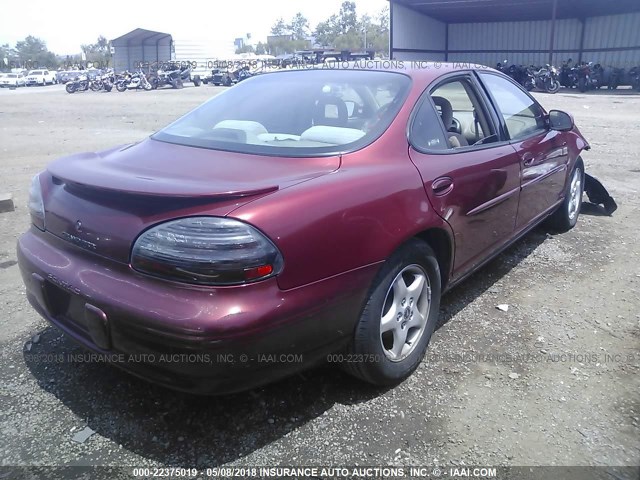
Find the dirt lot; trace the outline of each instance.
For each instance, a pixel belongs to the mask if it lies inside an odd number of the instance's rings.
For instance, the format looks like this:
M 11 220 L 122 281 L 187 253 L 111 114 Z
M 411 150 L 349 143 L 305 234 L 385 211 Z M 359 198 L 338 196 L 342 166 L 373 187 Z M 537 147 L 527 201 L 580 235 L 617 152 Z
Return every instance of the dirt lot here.
M 0 192 L 13 192 L 18 209 L 0 216 L 0 465 L 174 465 L 206 467 L 225 464 L 254 465 L 468 465 L 640 465 L 640 194 L 640 96 L 621 93 L 536 95 L 545 106 L 570 110 L 593 148 L 583 155 L 588 171 L 602 180 L 621 206 L 612 218 L 587 205 L 574 231 L 553 237 L 540 227 L 444 298 L 442 309 L 443 324 L 434 335 L 427 359 L 413 376 L 395 389 L 372 389 L 329 367 L 320 368 L 256 391 L 220 398 L 194 397 L 152 386 L 106 365 L 46 362 L 47 356 L 82 351 L 33 312 L 26 301 L 16 261 L 15 240 L 29 225 L 26 203 L 30 178 L 56 157 L 80 151 L 95 150 L 140 139 L 221 90 L 211 86 L 162 91 L 67 95 L 61 86 L 0 92 Z M 82 444 L 73 440 L 73 436 L 87 426 L 96 432 Z M 496 309 L 497 304 L 509 304 L 507 313 Z

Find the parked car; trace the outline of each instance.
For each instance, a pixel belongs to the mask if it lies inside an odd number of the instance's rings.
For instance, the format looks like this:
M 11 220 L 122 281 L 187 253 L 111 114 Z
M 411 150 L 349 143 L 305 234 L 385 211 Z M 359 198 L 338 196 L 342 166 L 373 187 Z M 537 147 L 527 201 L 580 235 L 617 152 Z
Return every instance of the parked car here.
M 56 73 L 58 83 L 65 84 L 70 81 L 75 80 L 75 78 L 79 76 L 82 72 L 79 70 L 66 70 L 68 71 L 64 71 Z
M 32 180 L 29 203 L 32 225 L 18 240 L 18 260 L 30 304 L 47 320 L 90 350 L 103 354 L 116 365 L 154 382 L 185 391 L 219 394 L 254 387 L 327 360 L 341 364 L 354 376 L 377 385 L 394 385 L 412 373 L 420 363 L 438 320 L 440 297 L 544 220 L 561 232 L 576 225 L 582 201 L 584 166 L 579 153 L 589 147 L 568 113 L 545 109 L 515 81 L 495 70 L 464 70 L 445 63 L 440 69 L 359 70 L 355 69 L 292 70 L 250 77 L 141 142 L 94 153 L 84 153 L 56 160 Z
M 0 87 L 6 87 L 13 88 L 18 87 L 25 86 L 25 79 L 24 75 L 16 73 L 5 73 L 0 78 Z
M 56 83 L 56 76 L 55 72 L 51 72 L 45 69 L 38 70 L 32 70 L 27 74 L 26 79 L 26 86 L 41 85 L 43 86 L 48 84 L 52 85 Z

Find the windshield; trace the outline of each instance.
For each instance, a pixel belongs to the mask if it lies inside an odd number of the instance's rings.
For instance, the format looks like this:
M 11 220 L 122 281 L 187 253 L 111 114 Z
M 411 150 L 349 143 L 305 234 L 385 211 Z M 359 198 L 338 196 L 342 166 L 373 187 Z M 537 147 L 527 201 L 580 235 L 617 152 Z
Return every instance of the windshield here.
M 293 71 L 261 75 L 246 80 L 220 94 L 154 135 L 153 139 L 184 145 L 247 153 L 290 156 L 307 156 L 352 151 L 370 143 L 381 135 L 395 117 L 403 103 L 411 83 L 409 77 L 400 73 L 359 70 L 327 70 Z
M 42 71 L 32 71 L 28 73 L 30 74 L 28 75 L 42 75 Z

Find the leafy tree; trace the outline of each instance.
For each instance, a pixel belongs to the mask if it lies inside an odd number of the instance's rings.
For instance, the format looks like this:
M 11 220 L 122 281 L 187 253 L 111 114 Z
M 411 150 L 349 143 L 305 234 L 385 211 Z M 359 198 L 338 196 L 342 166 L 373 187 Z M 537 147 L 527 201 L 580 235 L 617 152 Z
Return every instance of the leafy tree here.
M 261 42 L 257 42 L 259 43 L 256 46 L 255 53 L 258 55 L 262 55 L 267 54 L 268 46 L 265 44 Z
M 243 47 L 239 48 L 237 48 L 235 52 L 236 54 L 247 53 L 254 53 L 254 47 L 251 45 L 244 45 Z
M 299 11 L 293 18 L 289 26 L 290 31 L 293 34 L 294 40 L 303 40 L 307 38 L 309 34 L 309 22 L 306 17 L 303 16 Z
M 53 67 L 57 66 L 57 60 L 55 54 L 48 50 L 44 41 L 36 37 L 29 35 L 23 40 L 16 43 L 15 50 L 20 64 L 27 68 L 44 67 Z
M 319 23 L 316 28 L 315 34 L 316 38 L 316 42 L 324 46 L 332 46 L 336 37 L 340 35 L 339 26 L 339 20 L 337 15 L 333 14 L 328 19 L 324 21 Z
M 362 32 L 363 37 L 361 47 L 370 50 L 382 53 L 388 53 L 389 38 L 388 19 L 388 15 L 385 15 L 385 9 L 377 17 L 377 21 L 374 21 L 370 16 L 363 16 L 359 22 L 357 31 Z
M 109 66 L 111 58 L 110 49 L 110 42 L 103 36 L 99 36 L 95 44 L 85 44 L 81 45 L 81 49 L 85 54 L 87 62 L 91 62 L 100 66 L 105 67 Z
M 272 27 L 271 30 L 271 34 L 277 36 L 286 34 L 288 28 L 284 21 L 284 20 L 281 16 Z
M 386 6 L 375 18 L 365 15 L 358 20 L 354 2 L 344 1 L 338 14 L 331 15 L 328 19 L 318 24 L 315 31 L 316 42 L 327 47 L 332 47 L 339 50 L 360 50 L 365 49 L 374 51 L 385 56 L 388 56 L 389 34 L 389 10 Z
M 341 6 L 339 13 L 339 19 L 340 33 L 344 35 L 357 28 L 357 21 L 356 6 L 355 2 L 351 1 L 344 1 Z
M 0 71 L 8 71 L 18 63 L 18 55 L 15 49 L 8 44 L 0 45 Z M 4 62 L 6 58 L 6 63 Z
M 272 38 L 265 47 L 269 54 L 276 56 L 283 54 L 292 53 L 296 51 L 308 49 L 310 46 L 307 38 L 309 34 L 309 23 L 306 17 L 302 13 L 298 12 L 288 24 L 280 17 L 271 28 L 272 35 L 281 38 Z

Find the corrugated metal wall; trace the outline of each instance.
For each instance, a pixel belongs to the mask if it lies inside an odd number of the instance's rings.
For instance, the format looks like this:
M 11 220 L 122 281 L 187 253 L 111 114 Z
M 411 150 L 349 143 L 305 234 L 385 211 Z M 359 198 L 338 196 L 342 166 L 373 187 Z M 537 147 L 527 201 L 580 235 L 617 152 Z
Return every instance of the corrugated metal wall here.
M 469 62 L 492 66 L 507 59 L 508 63 L 542 65 L 549 62 L 551 20 L 539 21 L 448 24 L 448 44 L 445 39 L 446 25 L 431 18 L 392 2 L 392 36 L 393 58 L 406 59 L 444 60 L 445 54 L 434 53 L 434 50 L 448 50 L 447 59 L 453 62 Z M 640 13 L 587 18 L 584 23 L 577 19 L 561 19 L 556 21 L 553 63 L 559 65 L 570 57 L 575 61 L 579 59 L 580 42 L 584 32 L 582 60 L 610 66 L 629 68 L 640 64 Z
M 548 63 L 548 53 L 551 28 L 551 21 L 528 21 L 524 22 L 504 22 L 449 24 L 449 61 L 473 62 L 494 67 L 497 62 L 502 62 L 506 59 L 509 64 L 542 65 Z M 575 19 L 557 20 L 555 44 L 557 50 L 571 51 L 554 54 L 554 63 L 558 64 L 570 57 L 577 60 L 582 24 Z M 483 52 L 473 52 L 481 49 Z
M 146 62 L 150 63 L 167 61 L 171 59 L 171 37 L 166 37 L 158 42 L 152 41 L 144 44 L 120 45 L 115 45 L 113 59 L 114 69 L 117 73 L 126 70 L 133 71 L 138 69 L 139 65 Z
M 425 59 L 443 61 L 446 44 L 446 24 L 402 6 L 391 2 L 392 20 L 393 40 L 392 46 L 394 50 L 391 54 L 393 59 L 404 60 Z
M 627 68 L 634 66 L 640 66 L 640 12 L 629 14 L 587 18 L 585 24 L 584 50 L 596 49 L 636 47 L 637 48 L 618 51 L 606 51 L 594 52 L 586 51 L 583 55 L 583 60 L 609 65 Z

